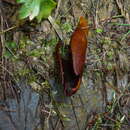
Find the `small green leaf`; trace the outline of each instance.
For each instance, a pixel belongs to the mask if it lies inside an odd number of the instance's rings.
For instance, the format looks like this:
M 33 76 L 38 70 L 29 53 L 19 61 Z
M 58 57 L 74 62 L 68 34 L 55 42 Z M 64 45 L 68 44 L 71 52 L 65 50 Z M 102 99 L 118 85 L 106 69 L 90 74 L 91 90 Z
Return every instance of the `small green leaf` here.
M 111 63 L 108 63 L 107 65 L 107 69 L 110 70 L 112 70 L 113 66 Z
M 50 14 L 53 8 L 54 9 L 56 5 L 56 4 L 57 3 L 52 0 L 17 0 L 17 3 L 22 3 L 22 6 L 19 12 L 19 18 L 21 19 L 25 19 L 23 18 L 29 17 L 30 21 L 31 20 L 36 17 L 37 17 L 38 21 L 40 22 L 43 18 L 47 18 Z
M 39 49 L 35 49 L 26 54 L 29 56 L 38 57 L 40 57 L 43 53 L 43 51 Z
M 32 10 L 29 16 L 30 20 L 31 20 L 38 15 L 40 10 L 40 6 L 41 0 L 33 0 L 31 8 L 32 8 Z
M 96 30 L 97 33 L 102 33 L 104 31 L 102 29 L 98 28 Z
M 23 19 L 29 16 L 30 20 L 31 20 L 36 16 L 38 15 L 40 10 L 40 6 L 41 0 L 27 0 L 26 2 L 22 2 L 24 3 L 19 12 L 19 15 L 20 19 Z
M 59 41 L 55 38 L 52 38 L 51 40 L 47 42 L 47 46 L 50 46 L 48 47 L 52 46 L 57 45 L 55 44 Z
M 32 6 L 31 8 L 32 4 L 32 0 L 27 0 L 30 2 L 26 2 L 21 8 L 19 12 L 19 18 L 22 19 L 23 19 L 29 16 L 32 10 Z
M 12 56 L 12 55 L 7 49 L 4 53 L 4 57 L 7 58 L 13 57 Z
M 70 23 L 64 23 L 62 27 L 64 31 L 65 30 L 67 32 L 71 32 L 72 31 L 72 27 Z
M 24 3 L 28 0 L 16 0 L 17 3 Z
M 56 3 L 52 0 L 43 0 L 41 3 L 41 9 L 39 15 L 37 17 L 39 23 L 43 18 L 48 18 L 48 17 L 51 13 L 52 10 L 56 7 Z
M 17 46 L 15 42 L 6 42 L 6 47 L 8 47 L 10 49 L 15 49 Z
M 71 119 L 66 117 L 64 117 L 63 120 L 66 121 L 71 121 Z
M 23 68 L 18 70 L 18 74 L 21 76 L 25 76 L 25 75 L 29 74 L 30 70 L 27 68 Z

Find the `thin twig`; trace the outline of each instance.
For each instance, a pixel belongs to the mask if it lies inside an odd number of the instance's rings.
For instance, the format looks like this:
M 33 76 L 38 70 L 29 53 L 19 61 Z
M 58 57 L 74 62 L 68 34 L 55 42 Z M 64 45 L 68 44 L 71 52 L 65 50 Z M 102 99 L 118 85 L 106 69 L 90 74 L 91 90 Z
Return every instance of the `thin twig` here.
M 5 46 L 4 47 L 5 38 L 4 34 L 2 35 L 0 35 L 1 40 L 0 38 L 1 42 L 0 40 L 0 66 L 5 66 L 4 61 L 4 57 L 3 57 Z M 5 80 L 5 74 L 3 69 L 1 67 L 0 72 L 0 79 L 2 79 L 1 83 L 2 89 L 3 93 L 2 91 L 3 99 L 5 99 L 6 98 L 5 93 L 5 89 L 6 85 Z M 4 21 L 2 9 L 2 3 L 0 0 L 0 31 L 3 31 L 4 29 Z
M 57 130 L 60 123 L 60 119 L 57 120 L 59 121 L 57 121 L 55 126 L 55 130 Z
M 63 37 L 62 32 L 59 26 L 58 27 L 58 23 L 57 25 L 55 21 L 50 15 L 48 18 L 48 19 L 52 26 L 56 32 L 60 39 L 61 40 L 63 40 Z
M 80 128 L 76 114 L 75 109 L 74 107 L 72 98 L 71 97 L 71 102 L 72 108 L 75 118 L 78 129 L 79 130 L 80 130 Z
M 62 0 L 58 0 L 58 3 L 57 8 L 55 12 L 55 20 L 57 18 L 61 4 Z
M 11 27 L 7 29 L 1 31 L 0 34 L 0 35 L 12 30 L 16 28 L 18 26 L 14 26 L 12 27 Z

